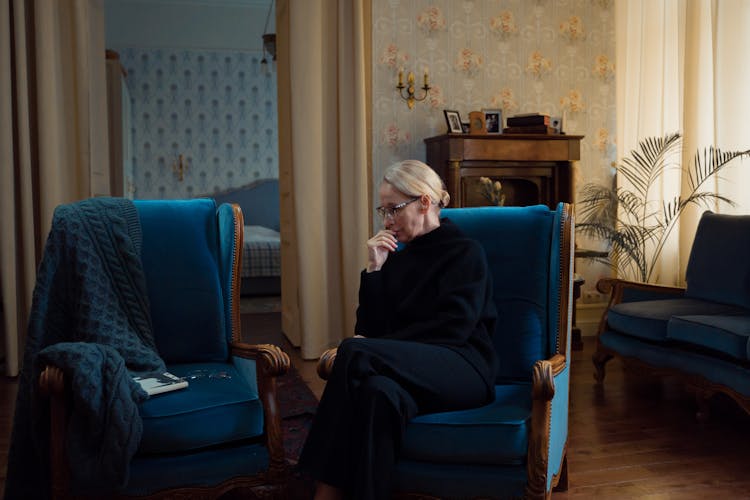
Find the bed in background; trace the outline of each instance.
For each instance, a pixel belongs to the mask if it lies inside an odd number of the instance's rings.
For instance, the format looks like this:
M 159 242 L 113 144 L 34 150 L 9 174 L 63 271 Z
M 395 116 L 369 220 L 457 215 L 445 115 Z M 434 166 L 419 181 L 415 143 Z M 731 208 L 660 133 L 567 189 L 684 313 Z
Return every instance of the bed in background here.
M 210 195 L 218 203 L 236 203 L 241 207 L 244 218 L 244 247 L 242 265 L 241 296 L 266 296 L 281 295 L 281 264 L 280 251 L 279 188 L 277 179 L 266 179 L 254 182 L 245 186 Z

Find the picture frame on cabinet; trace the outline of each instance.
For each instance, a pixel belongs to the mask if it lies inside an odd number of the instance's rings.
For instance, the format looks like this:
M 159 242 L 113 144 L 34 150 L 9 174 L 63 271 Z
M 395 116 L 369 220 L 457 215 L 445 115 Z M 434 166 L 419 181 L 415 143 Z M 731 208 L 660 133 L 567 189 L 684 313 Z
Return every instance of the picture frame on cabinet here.
M 452 110 L 444 110 L 445 117 L 448 128 L 448 133 L 455 133 L 459 134 L 463 133 L 460 116 L 458 111 Z
M 502 134 L 503 129 L 502 122 L 502 110 L 494 109 L 483 109 L 485 117 L 485 126 L 487 134 Z
M 469 114 L 470 132 L 468 132 L 472 135 L 483 135 L 487 133 L 486 128 L 485 116 L 483 111 L 471 111 Z

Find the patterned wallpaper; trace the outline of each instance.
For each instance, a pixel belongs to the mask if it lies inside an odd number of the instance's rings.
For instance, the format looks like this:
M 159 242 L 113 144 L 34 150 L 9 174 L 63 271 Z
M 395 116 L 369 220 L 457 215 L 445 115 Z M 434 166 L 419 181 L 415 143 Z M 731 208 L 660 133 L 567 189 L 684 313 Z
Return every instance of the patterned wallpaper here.
M 222 50 L 115 48 L 127 73 L 127 80 L 132 102 L 133 162 L 133 185 L 129 187 L 134 198 L 174 199 L 194 197 L 244 185 L 258 179 L 278 178 L 278 145 L 275 71 L 261 69 L 260 53 Z M 181 154 L 184 167 L 182 178 L 173 168 Z
M 407 158 L 425 159 L 424 138 L 446 133 L 443 109 L 457 110 L 465 122 L 471 110 L 502 109 L 503 118 L 518 113 L 538 112 L 563 117 L 565 133 L 585 136 L 576 174 L 578 187 L 589 181 L 610 185 L 614 174 L 612 163 L 616 160 L 614 63 L 615 53 L 614 0 L 379 0 L 373 2 L 373 170 L 375 189 L 384 169 L 393 162 Z M 395 89 L 401 67 L 405 75 L 413 71 L 419 86 L 427 67 L 432 88 L 428 98 L 410 110 Z M 580 262 L 576 270 L 583 273 L 589 289 L 607 269 Z M 596 244 L 580 240 L 583 246 L 596 248 Z
M 504 117 L 518 113 L 538 112 L 565 117 L 564 129 L 567 133 L 585 135 L 582 165 L 585 173 L 610 176 L 609 159 L 614 160 L 615 93 L 614 80 L 614 0 L 389 0 L 373 2 L 373 78 L 375 149 L 374 165 L 382 169 L 393 161 L 409 157 L 424 158 L 423 138 L 446 132 L 443 109 L 457 109 L 465 121 L 470 111 L 486 108 L 503 110 Z M 394 90 L 400 68 L 414 72 L 420 85 L 425 68 L 429 69 L 431 91 L 428 99 L 410 111 Z

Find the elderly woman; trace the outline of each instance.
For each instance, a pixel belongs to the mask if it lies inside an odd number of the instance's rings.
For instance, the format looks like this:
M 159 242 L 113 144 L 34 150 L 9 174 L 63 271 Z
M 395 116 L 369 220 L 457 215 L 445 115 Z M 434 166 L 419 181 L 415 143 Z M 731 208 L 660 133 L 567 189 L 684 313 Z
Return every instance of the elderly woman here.
M 379 189 L 380 205 L 377 209 L 385 227 L 368 241 L 368 263 L 361 276 L 355 337 L 342 341 L 300 460 L 300 466 L 316 480 L 315 499 L 353 498 L 360 499 L 383 499 L 391 496 L 393 470 L 407 422 L 418 414 L 465 409 L 482 405 L 492 401 L 496 359 L 491 337 L 497 315 L 492 302 L 492 288 L 485 255 L 480 245 L 466 236 L 449 219 L 440 219 L 440 209 L 448 204 L 449 197 L 439 176 L 424 163 L 409 159 L 388 168 Z

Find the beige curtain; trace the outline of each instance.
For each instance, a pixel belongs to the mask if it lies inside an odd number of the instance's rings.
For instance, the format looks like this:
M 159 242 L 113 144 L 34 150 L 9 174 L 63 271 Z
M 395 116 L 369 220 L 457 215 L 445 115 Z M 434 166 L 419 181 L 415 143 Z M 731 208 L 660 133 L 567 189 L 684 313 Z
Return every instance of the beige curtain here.
M 103 0 L 3 0 L 0 9 L 0 274 L 2 301 L 2 330 L 6 375 L 16 375 L 19 371 L 24 337 L 36 271 L 55 205 L 95 195 L 108 194 L 108 157 L 104 44 Z
M 750 67 L 745 62 L 750 45 L 750 3 L 745 0 L 630 0 L 616 2 L 617 132 L 618 159 L 623 159 L 642 138 L 680 131 L 683 135 L 683 153 L 673 161 L 687 166 L 697 148 L 715 146 L 725 150 L 744 150 L 750 147 L 746 124 L 750 111 Z M 691 245 L 701 210 L 692 210 L 681 217 L 677 233 L 664 250 L 659 263 L 658 282 L 665 284 L 682 284 Z M 704 186 L 702 190 L 712 189 L 738 203 L 734 210 L 724 205 L 715 206 L 713 211 L 750 213 L 750 165 L 737 162 L 721 174 L 712 186 Z M 678 169 L 670 169 L 664 177 L 658 194 L 663 199 L 670 199 L 682 192 L 684 184 Z
M 282 266 L 282 328 L 292 343 L 300 347 L 302 356 L 307 359 L 317 358 L 324 349 L 336 345 L 343 337 L 353 335 L 360 272 L 366 261 L 365 242 L 369 234 L 370 134 L 369 90 L 370 80 L 370 0 L 278 0 L 277 7 L 279 111 Z

